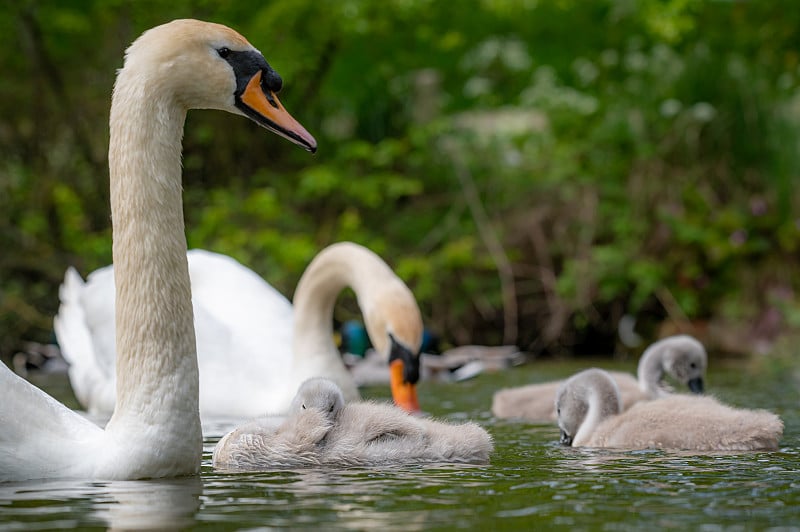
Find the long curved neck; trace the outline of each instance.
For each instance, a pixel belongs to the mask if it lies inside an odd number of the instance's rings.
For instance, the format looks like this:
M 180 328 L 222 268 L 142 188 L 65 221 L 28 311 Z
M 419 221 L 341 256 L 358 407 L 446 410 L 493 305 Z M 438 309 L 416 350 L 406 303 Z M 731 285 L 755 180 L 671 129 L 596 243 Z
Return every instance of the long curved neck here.
M 297 349 L 302 346 L 320 346 L 320 341 L 324 335 L 326 348 L 330 341 L 330 335 L 332 328 L 333 309 L 337 298 L 341 291 L 351 285 L 351 270 L 343 264 L 330 264 L 326 261 L 315 262 L 306 270 L 299 283 L 293 300 L 295 327 L 296 333 L 294 339 L 295 353 L 304 353 L 309 350 Z
M 663 360 L 665 344 L 663 340 L 653 344 L 641 355 L 637 370 L 637 378 L 640 389 L 651 398 L 656 398 L 666 394 L 661 385 L 661 382 L 664 376 L 664 369 Z
M 586 416 L 574 438 L 573 445 L 582 446 L 588 441 L 598 425 L 607 418 L 617 415 L 621 412 L 620 396 L 617 387 L 609 377 L 598 378 L 594 375 L 587 379 L 588 383 L 583 392 L 585 396 L 581 399 L 586 402 L 587 408 Z
M 321 364 L 346 370 L 332 341 L 332 323 L 334 306 L 337 298 L 343 289 L 350 287 L 356 294 L 363 312 L 366 294 L 371 293 L 378 277 L 375 267 L 376 262 L 369 252 L 362 248 L 345 244 L 338 244 L 327 248 L 317 255 L 305 271 L 298 284 L 293 300 L 294 312 L 293 365 L 296 372 L 302 372 L 304 367 L 317 367 Z
M 116 288 L 117 404 L 109 428 L 124 418 L 130 426 L 132 419 L 148 426 L 175 427 L 175 418 L 188 420 L 189 429 L 200 434 L 198 407 L 198 369 L 184 229 L 181 188 L 181 143 L 186 110 L 167 97 L 159 98 L 160 90 L 140 72 L 123 69 L 118 76 L 111 107 L 109 156 L 113 231 L 113 258 Z

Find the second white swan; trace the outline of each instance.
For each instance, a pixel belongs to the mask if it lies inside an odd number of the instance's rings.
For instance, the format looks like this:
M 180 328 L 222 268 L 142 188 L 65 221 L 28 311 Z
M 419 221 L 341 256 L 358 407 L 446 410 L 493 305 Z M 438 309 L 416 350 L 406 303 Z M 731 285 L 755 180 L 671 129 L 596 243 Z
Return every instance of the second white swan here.
M 341 242 L 322 249 L 305 270 L 294 293 L 294 305 L 259 276 L 230 257 L 200 249 L 187 252 L 195 320 L 200 381 L 200 412 L 203 419 L 218 416 L 250 418 L 268 414 L 285 414 L 298 386 L 309 377 L 323 376 L 336 381 L 348 401 L 360 398 L 356 383 L 345 366 L 333 340 L 333 309 L 337 297 L 344 288 L 353 287 L 373 344 L 391 370 L 391 392 L 396 404 L 410 411 L 420 410 L 415 387 L 419 374 L 419 352 L 424 325 L 413 294 L 380 257 L 360 244 Z M 78 400 L 93 414 L 109 414 L 115 406 L 115 344 L 112 317 L 114 306 L 114 270 L 110 265 L 92 273 L 85 284 L 72 268 L 67 273 L 61 291 L 61 307 L 54 323 L 63 354 L 70 364 L 69 375 Z

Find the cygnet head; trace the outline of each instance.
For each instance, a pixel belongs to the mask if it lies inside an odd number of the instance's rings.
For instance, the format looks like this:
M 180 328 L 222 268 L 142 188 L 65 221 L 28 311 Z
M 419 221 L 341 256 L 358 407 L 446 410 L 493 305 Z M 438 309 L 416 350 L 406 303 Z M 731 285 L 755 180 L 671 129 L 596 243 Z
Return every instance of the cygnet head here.
M 572 376 L 561 385 L 556 394 L 556 409 L 560 434 L 560 442 L 564 445 L 571 446 L 574 440 L 582 441 L 583 434 L 589 434 L 599 422 L 608 417 L 619 414 L 622 410 L 620 393 L 616 383 L 608 373 L 600 369 L 592 368 L 580 372 Z
M 707 367 L 707 354 L 703 345 L 694 338 L 688 335 L 677 335 L 655 342 L 654 347 L 663 345 L 662 365 L 664 372 L 680 382 L 686 384 L 693 393 L 704 393 L 704 377 Z
M 156 95 L 153 105 L 158 106 L 158 95 L 180 105 L 185 109 L 198 108 L 216 109 L 246 116 L 267 129 L 312 152 L 316 151 L 316 141 L 284 108 L 276 96 L 282 86 L 282 79 L 271 67 L 260 53 L 243 36 L 223 25 L 188 19 L 180 19 L 148 30 L 127 49 L 124 67 L 120 70 L 114 99 L 132 97 L 132 93 L 120 94 L 119 87 L 151 84 L 151 93 Z M 125 82 L 135 79 L 137 83 Z
M 307 380 L 302 383 L 292 402 L 290 409 L 290 416 L 300 414 L 308 410 L 314 410 L 320 412 L 330 421 L 334 421 L 344 406 L 344 398 L 341 389 L 332 381 L 328 379 L 320 377 L 316 377 Z

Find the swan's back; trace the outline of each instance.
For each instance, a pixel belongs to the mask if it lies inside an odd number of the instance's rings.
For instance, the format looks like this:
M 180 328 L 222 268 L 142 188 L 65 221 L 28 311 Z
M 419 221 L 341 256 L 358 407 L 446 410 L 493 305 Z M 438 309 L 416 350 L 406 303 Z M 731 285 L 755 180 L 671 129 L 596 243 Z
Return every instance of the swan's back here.
M 326 461 L 332 464 L 341 463 L 356 465 L 379 465 L 391 463 L 487 463 L 493 448 L 492 438 L 486 430 L 472 422 L 452 424 L 433 419 L 413 416 L 393 405 L 369 402 L 355 402 L 345 406 L 326 440 Z
M 284 419 L 276 417 L 269 417 L 257 419 L 238 427 L 222 437 L 213 450 L 212 461 L 214 467 L 227 470 L 248 471 L 268 470 L 283 467 L 306 467 L 323 465 L 323 460 L 320 451 L 320 442 L 324 440 L 330 430 L 332 421 L 319 410 L 311 409 Z
M 187 252 L 194 304 L 207 310 L 210 316 L 233 331 L 233 336 L 249 343 L 243 347 L 250 353 L 258 353 L 266 348 L 263 342 L 270 342 L 279 345 L 291 345 L 292 305 L 286 297 L 251 270 L 232 258 L 221 254 L 199 249 L 194 249 Z M 271 334 L 258 334 L 262 329 L 271 329 Z M 275 337 L 278 331 L 283 335 Z
M 609 418 L 597 427 L 587 445 L 596 447 L 639 448 L 662 448 L 707 451 L 731 451 L 776 450 L 783 432 L 783 423 L 778 416 L 765 410 L 753 410 L 734 408 L 721 403 L 713 397 L 675 394 L 660 399 L 638 403 L 622 414 Z
M 343 460 L 349 464 L 377 464 L 416 457 L 424 453 L 427 444 L 424 426 L 415 418 L 389 404 L 368 402 L 349 403 L 342 411 L 326 442 L 326 458 L 333 460 Z
M 619 389 L 622 406 L 623 411 L 628 409 L 638 402 L 645 401 L 653 398 L 646 392 L 641 390 L 640 383 L 634 375 L 628 373 L 616 371 L 607 371 L 614 381 Z
M 287 379 L 291 372 L 293 317 L 293 308 L 288 299 L 254 272 L 231 257 L 204 250 L 194 249 L 187 253 L 195 317 L 200 373 L 200 410 L 202 416 L 233 416 L 252 417 L 277 411 Z
M 562 381 L 549 381 L 551 382 L 538 383 L 498 390 L 493 396 L 491 410 L 494 415 L 500 418 L 522 418 L 528 421 L 548 423 L 556 420 L 556 412 L 554 406 L 555 394 Z
M 487 463 L 494 448 L 492 437 L 487 431 L 474 422 L 465 422 L 455 424 L 437 421 L 433 419 L 421 418 L 419 420 L 425 428 L 428 434 L 429 456 L 429 461 L 448 463 L 454 462 L 469 463 Z

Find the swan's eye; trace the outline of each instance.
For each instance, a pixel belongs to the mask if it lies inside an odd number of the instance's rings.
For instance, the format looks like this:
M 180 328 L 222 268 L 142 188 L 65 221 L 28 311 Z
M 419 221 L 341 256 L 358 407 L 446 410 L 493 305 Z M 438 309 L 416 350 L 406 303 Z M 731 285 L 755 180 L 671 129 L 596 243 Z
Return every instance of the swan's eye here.
M 301 407 L 302 409 L 306 409 L 306 405 L 304 404 L 302 404 Z
M 336 404 L 332 404 L 329 409 L 329 413 L 332 413 L 334 411 L 335 405 Z
M 222 48 L 217 49 L 217 51 L 221 58 L 225 59 L 230 55 L 231 51 L 229 48 L 225 47 L 220 47 Z
M 697 365 L 695 362 L 691 362 L 690 365 L 691 368 L 694 369 L 698 366 Z

